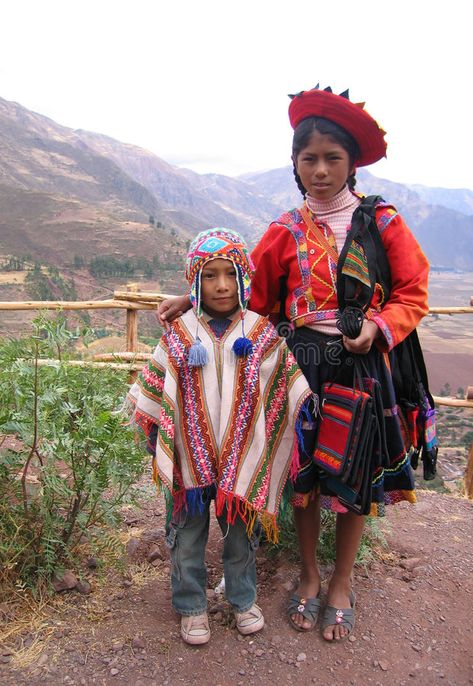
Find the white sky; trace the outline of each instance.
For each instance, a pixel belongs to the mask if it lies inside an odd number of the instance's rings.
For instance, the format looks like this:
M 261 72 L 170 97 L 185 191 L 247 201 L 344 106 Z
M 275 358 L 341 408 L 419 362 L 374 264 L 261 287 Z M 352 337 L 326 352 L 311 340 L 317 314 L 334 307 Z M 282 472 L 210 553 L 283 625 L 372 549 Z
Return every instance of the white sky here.
M 292 132 L 287 117 L 288 93 L 310 88 L 318 82 L 339 92 L 349 87 L 351 100 L 367 102 L 367 109 L 388 133 L 388 158 L 368 168 L 372 173 L 398 182 L 473 189 L 473 155 L 471 77 L 472 33 L 467 1 L 367 0 L 137 0 L 3 0 L 0 15 L 0 96 L 47 116 L 68 127 L 92 130 L 148 149 L 167 161 L 199 171 L 235 174 L 289 165 Z

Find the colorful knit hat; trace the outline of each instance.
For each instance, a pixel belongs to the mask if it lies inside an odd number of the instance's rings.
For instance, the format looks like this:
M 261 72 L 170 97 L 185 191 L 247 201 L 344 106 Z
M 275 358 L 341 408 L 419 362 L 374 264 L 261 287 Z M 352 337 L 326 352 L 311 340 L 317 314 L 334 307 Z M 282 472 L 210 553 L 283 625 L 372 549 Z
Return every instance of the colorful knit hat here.
M 339 95 L 333 94 L 330 87 L 319 91 L 319 84 L 311 90 L 288 96 L 292 99 L 289 108 L 289 117 L 292 128 L 296 128 L 300 122 L 309 117 L 320 117 L 334 122 L 347 131 L 354 139 L 358 145 L 361 154 L 356 161 L 356 166 L 360 167 L 374 163 L 386 155 L 387 144 L 384 138 L 386 133 L 364 109 L 364 103 L 356 103 L 350 102 L 348 89 Z
M 240 356 L 249 354 L 252 349 L 252 342 L 244 336 L 244 317 L 250 295 L 251 279 L 254 273 L 254 266 L 244 239 L 235 231 L 224 228 L 213 228 L 199 233 L 190 246 L 186 261 L 186 278 L 190 286 L 190 300 L 198 318 L 202 316 L 201 287 L 201 276 L 203 267 L 213 259 L 226 259 L 231 261 L 235 266 L 242 325 L 242 337 L 236 340 L 233 347 L 234 353 Z M 207 353 L 196 332 L 196 339 L 189 352 L 189 366 L 203 366 L 207 361 Z

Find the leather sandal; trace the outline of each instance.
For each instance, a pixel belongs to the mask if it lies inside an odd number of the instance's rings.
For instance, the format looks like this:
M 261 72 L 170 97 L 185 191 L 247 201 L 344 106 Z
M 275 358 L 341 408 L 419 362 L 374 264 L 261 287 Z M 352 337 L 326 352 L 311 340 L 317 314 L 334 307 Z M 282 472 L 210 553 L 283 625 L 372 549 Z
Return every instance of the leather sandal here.
M 350 594 L 350 603 L 351 607 L 346 609 L 340 609 L 327 605 L 324 610 L 321 629 L 323 638 L 328 642 L 334 642 L 338 643 L 347 639 L 353 631 L 355 624 L 355 607 L 356 599 L 355 595 L 352 591 Z M 323 635 L 323 631 L 330 626 L 342 626 L 347 629 L 347 634 L 338 639 L 326 639 Z
M 313 630 L 316 625 L 321 606 L 320 594 L 316 597 L 305 598 L 295 593 L 290 599 L 287 609 L 288 617 L 292 627 L 298 631 L 304 632 Z M 302 617 L 310 623 L 310 627 L 304 627 L 296 623 L 292 617 L 292 615 L 302 615 Z

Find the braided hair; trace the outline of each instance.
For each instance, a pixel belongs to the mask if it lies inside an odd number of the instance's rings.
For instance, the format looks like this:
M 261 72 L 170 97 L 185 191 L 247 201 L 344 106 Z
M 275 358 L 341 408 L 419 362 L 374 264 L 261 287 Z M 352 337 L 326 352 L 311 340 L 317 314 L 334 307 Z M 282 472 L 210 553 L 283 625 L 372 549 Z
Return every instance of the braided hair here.
M 323 135 L 328 135 L 348 153 L 351 168 L 355 165 L 356 160 L 359 156 L 359 148 L 354 138 L 343 128 L 330 120 L 319 117 L 308 117 L 300 122 L 294 131 L 292 151 L 293 167 L 293 173 L 298 187 L 304 198 L 306 194 L 306 191 L 297 172 L 295 162 L 299 154 L 309 143 L 312 134 L 316 131 Z M 352 190 L 355 188 L 356 180 L 354 172 L 347 179 L 347 185 Z

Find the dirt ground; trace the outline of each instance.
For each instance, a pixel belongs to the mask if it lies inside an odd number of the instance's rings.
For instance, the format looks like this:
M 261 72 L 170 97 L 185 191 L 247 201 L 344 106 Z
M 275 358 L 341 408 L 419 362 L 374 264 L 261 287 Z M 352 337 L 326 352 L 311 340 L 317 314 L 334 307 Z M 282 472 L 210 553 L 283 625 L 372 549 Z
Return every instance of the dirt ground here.
M 57 595 L 52 607 L 45 607 L 23 630 L 0 643 L 0 685 L 7 686 L 65 685 L 70 686 L 134 686 L 217 685 L 298 684 L 373 686 L 414 684 L 460 686 L 473 683 L 473 502 L 456 496 L 420 490 L 416 507 L 403 504 L 391 509 L 382 526 L 389 544 L 368 567 L 356 567 L 354 586 L 357 596 L 357 623 L 351 639 L 341 644 L 327 644 L 321 637 L 319 628 L 309 633 L 294 632 L 284 615 L 287 599 L 298 573 L 297 563 L 285 554 L 273 559 L 262 546 L 258 556 L 259 602 L 265 614 L 266 626 L 259 634 L 242 638 L 232 625 L 232 615 L 225 601 L 213 591 L 221 576 L 219 528 L 213 525 L 208 548 L 209 606 L 212 637 L 208 645 L 194 648 L 183 644 L 179 635 L 179 622 L 170 605 L 169 564 L 163 536 L 164 518 L 161 505 L 152 499 L 141 511 L 128 513 L 128 560 L 122 572 L 107 573 L 107 583 L 97 571 L 89 568 L 86 575 L 92 591 L 84 596 L 76 592 Z M 6 604 L 0 608 L 6 631 L 18 621 Z M 323 569 L 326 579 L 331 569 Z

